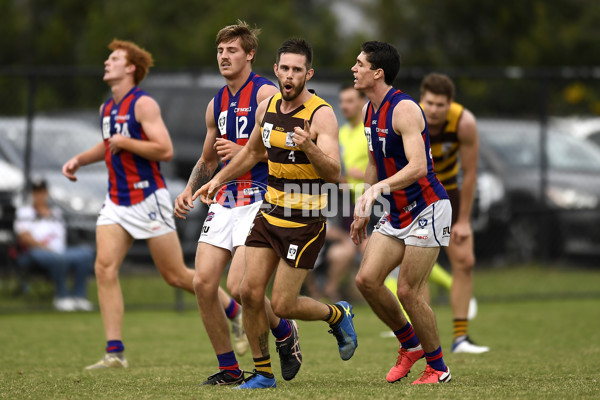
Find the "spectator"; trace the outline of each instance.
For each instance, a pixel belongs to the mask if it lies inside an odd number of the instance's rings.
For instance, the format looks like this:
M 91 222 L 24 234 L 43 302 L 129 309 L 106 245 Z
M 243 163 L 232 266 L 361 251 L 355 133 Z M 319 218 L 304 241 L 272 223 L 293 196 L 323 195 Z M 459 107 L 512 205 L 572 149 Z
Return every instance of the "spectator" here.
M 17 209 L 14 228 L 20 248 L 24 250 L 17 258 L 17 263 L 20 268 L 27 269 L 36 266 L 48 272 L 54 285 L 54 308 L 59 311 L 91 311 L 93 306 L 87 299 L 87 280 L 93 269 L 94 254 L 90 248 L 85 246 L 68 247 L 66 241 L 66 226 L 60 209 L 49 204 L 47 184 L 44 179 L 32 182 L 32 204 L 22 206 Z M 71 291 L 67 291 L 67 274 L 73 270 L 74 280 Z

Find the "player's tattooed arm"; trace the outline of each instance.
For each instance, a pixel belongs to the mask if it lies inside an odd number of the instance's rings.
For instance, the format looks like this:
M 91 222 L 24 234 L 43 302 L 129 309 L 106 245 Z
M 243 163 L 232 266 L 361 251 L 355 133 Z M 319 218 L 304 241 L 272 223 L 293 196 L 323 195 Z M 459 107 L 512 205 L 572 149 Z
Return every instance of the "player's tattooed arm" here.
M 212 172 L 205 162 L 201 159 L 194 167 L 188 181 L 188 187 L 189 185 L 193 194 L 201 187 L 209 181 L 212 176 Z

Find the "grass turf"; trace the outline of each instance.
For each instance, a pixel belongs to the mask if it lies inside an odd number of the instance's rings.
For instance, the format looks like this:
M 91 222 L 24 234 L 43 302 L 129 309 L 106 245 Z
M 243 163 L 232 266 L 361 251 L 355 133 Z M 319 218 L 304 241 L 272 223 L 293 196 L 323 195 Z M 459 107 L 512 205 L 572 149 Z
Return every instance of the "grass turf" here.
M 103 353 L 104 337 L 99 313 L 58 314 L 38 312 L 0 315 L 0 339 L 5 350 L 0 353 L 0 398 L 57 399 L 126 399 L 195 398 L 210 399 L 259 397 L 266 399 L 361 399 L 365 398 L 392 399 L 411 397 L 456 399 L 477 398 L 536 398 L 597 398 L 600 392 L 600 332 L 599 307 L 600 270 L 546 269 L 533 267 L 516 269 L 482 270 L 477 274 L 476 291 L 480 299 L 479 316 L 471 323 L 470 333 L 477 341 L 492 348 L 492 352 L 481 355 L 454 354 L 449 353 L 452 317 L 450 307 L 443 305 L 434 306 L 446 359 L 454 378 L 448 385 L 409 385 L 426 366 L 423 360 L 418 362 L 407 379 L 392 385 L 385 382 L 385 375 L 395 361 L 397 342 L 392 338 L 380 338 L 386 328 L 364 304 L 355 307 L 355 322 L 359 338 L 359 347 L 351 361 L 343 362 L 339 357 L 334 338 L 328 334 L 326 324 L 321 322 L 299 322 L 300 338 L 304 361 L 298 376 L 288 383 L 280 377 L 278 357 L 271 342 L 272 359 L 279 388 L 258 393 L 237 392 L 225 387 L 197 387 L 198 383 L 216 371 L 216 360 L 198 314 L 194 309 L 184 312 L 141 310 L 126 312 L 124 329 L 126 352 L 130 365 L 129 370 L 83 371 L 82 367 L 98 360 Z M 162 292 L 152 298 L 171 298 L 173 291 L 154 277 L 143 277 L 142 298 L 136 298 L 138 279 L 123 282 L 127 304 L 142 304 L 150 286 Z M 242 368 L 252 369 L 251 355 L 238 358 Z M 186 295 L 186 303 L 193 299 Z

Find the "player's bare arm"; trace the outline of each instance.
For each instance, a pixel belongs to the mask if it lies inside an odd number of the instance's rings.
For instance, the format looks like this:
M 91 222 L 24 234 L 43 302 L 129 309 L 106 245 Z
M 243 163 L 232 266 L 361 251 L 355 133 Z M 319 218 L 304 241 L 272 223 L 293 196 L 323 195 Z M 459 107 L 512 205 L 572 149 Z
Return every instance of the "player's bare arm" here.
M 173 154 L 173 148 L 168 131 L 162 119 L 159 105 L 155 100 L 148 96 L 141 96 L 135 105 L 135 113 L 137 121 L 141 124 L 147 138 L 147 140 L 142 140 L 126 137 L 119 133 L 113 135 L 108 139 L 110 151 L 114 154 L 124 151 L 128 151 L 146 159 L 153 161 L 171 161 Z
M 367 198 L 362 199 L 366 192 L 356 201 L 354 213 L 354 219 L 350 229 L 350 238 L 357 246 L 367 239 L 367 228 L 370 218 L 370 209 L 375 200 L 374 198 L 372 202 Z M 374 160 L 370 151 L 368 154 L 369 159 L 365 171 L 365 183 L 369 185 L 366 187 L 370 187 L 377 182 L 377 173 Z M 365 207 L 358 206 L 366 203 L 370 203 L 369 209 L 369 213 L 364 212 Z
M 75 175 L 77 171 L 80 167 L 104 160 L 105 149 L 104 142 L 100 141 L 95 145 L 91 148 L 73 157 L 64 164 L 62 168 L 62 172 L 65 177 L 72 181 L 77 181 L 77 177 Z M 102 106 L 100 106 L 99 113 L 102 109 Z
M 212 198 L 218 189 L 225 183 L 238 177 L 248 171 L 255 165 L 262 160 L 265 154 L 266 150 L 262 141 L 262 137 L 260 129 L 260 124 L 264 117 L 269 100 L 265 100 L 258 105 L 256 112 L 255 125 L 247 143 L 234 158 L 207 183 L 195 192 L 193 196 L 192 201 L 199 197 L 203 203 L 209 204 L 213 203 Z
M 364 173 L 364 182 L 369 186 L 374 185 L 377 181 L 377 173 L 374 159 L 370 151 L 368 151 L 368 161 L 367 166 Z M 361 121 L 364 121 L 367 113 L 368 103 L 363 106 Z
M 293 140 L 296 144 L 307 156 L 318 175 L 327 182 L 338 182 L 341 174 L 341 167 L 339 151 L 339 142 L 338 137 L 339 133 L 337 121 L 333 110 L 329 107 L 322 107 L 313 114 L 312 125 L 305 121 L 303 129 L 298 127 L 295 128 Z M 316 143 L 312 142 L 316 137 Z
M 78 179 L 75 175 L 78 169 L 83 166 L 104 160 L 104 156 L 105 148 L 103 142 L 100 142 L 91 148 L 75 156 L 65 163 L 62 168 L 62 172 L 65 177 L 72 181 L 76 181 Z
M 366 199 L 361 200 L 362 196 L 356 202 L 357 206 L 355 207 L 353 224 L 351 224 L 350 233 L 351 240 L 357 245 L 363 242 L 367 237 L 367 227 L 370 217 L 370 212 L 365 214 L 357 204 L 364 204 Z M 370 151 L 368 153 L 368 162 L 365 171 L 365 183 L 367 184 L 367 188 L 377 184 L 377 172 L 374 159 Z M 365 104 L 362 111 L 362 120 L 364 121 L 366 115 L 368 104 Z
M 465 109 L 462 114 L 457 127 L 459 146 L 460 163 L 463 175 L 460 193 L 460 204 L 457 221 L 453 225 L 451 235 L 460 240 L 464 239 L 472 235 L 472 231 L 470 221 L 476 187 L 477 175 L 478 151 L 478 136 L 475 117 L 471 112 Z
M 383 181 L 393 191 L 403 189 L 427 175 L 427 157 L 431 156 L 425 152 L 425 144 L 422 137 L 422 132 L 425 128 L 425 121 L 418 105 L 411 101 L 400 101 L 394 110 L 392 123 L 395 133 L 401 136 L 403 142 L 405 154 L 409 163 L 394 175 Z
M 377 197 L 383 193 L 388 193 L 402 189 L 419 180 L 427 174 L 427 156 L 425 153 L 425 146 L 421 134 L 425 126 L 425 122 L 420 109 L 417 104 L 411 101 L 400 101 L 394 109 L 392 123 L 394 132 L 402 137 L 405 152 L 408 163 L 399 171 L 392 176 L 373 185 L 358 199 L 356 206 L 356 214 L 362 216 L 370 215 L 372 205 Z
M 187 214 L 193 206 L 193 194 L 201 187 L 209 181 L 217 167 L 219 162 L 219 157 L 215 148 L 215 144 L 219 134 L 213 112 L 214 98 L 209 103 L 205 112 L 206 130 L 206 135 L 202 153 L 192 171 L 187 184 L 183 192 L 176 197 L 174 208 L 174 215 L 179 218 L 186 219 Z

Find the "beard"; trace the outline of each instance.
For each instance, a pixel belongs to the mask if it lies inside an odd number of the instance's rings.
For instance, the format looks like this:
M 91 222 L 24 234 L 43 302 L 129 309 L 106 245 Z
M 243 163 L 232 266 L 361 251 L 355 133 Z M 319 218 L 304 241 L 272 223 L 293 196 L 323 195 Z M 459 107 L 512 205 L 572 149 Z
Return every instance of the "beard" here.
M 282 96 L 282 98 L 286 101 L 292 101 L 298 97 L 302 92 L 304 90 L 306 81 L 303 82 L 302 85 L 293 88 L 291 92 L 286 92 L 283 90 L 285 85 L 284 86 L 280 80 L 279 82 L 280 92 Z

